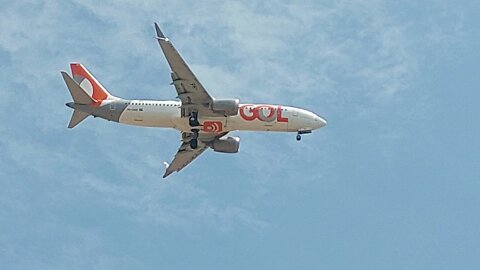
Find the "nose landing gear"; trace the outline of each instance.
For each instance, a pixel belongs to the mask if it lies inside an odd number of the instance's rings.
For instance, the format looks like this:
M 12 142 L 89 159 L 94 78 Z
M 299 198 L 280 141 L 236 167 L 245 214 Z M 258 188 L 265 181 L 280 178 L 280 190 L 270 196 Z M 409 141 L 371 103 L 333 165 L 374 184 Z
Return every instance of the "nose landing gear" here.
M 298 130 L 297 133 L 296 140 L 299 141 L 301 140 L 301 135 L 304 134 L 308 134 L 312 132 L 312 130 Z

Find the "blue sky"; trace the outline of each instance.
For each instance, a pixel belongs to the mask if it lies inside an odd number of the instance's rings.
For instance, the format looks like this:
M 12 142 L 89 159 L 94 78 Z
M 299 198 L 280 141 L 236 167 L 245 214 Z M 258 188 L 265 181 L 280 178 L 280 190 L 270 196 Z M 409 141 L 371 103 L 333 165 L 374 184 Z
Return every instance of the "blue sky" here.
M 305 1 L 301 3 L 289 1 L 201 1 L 0 1 L 0 231 L 0 269 L 266 269 L 478 269 L 480 249 L 480 155 L 479 86 L 480 5 L 478 1 Z M 240 154 L 230 155 L 207 152 L 183 171 L 163 181 L 163 160 L 171 160 L 179 145 L 178 131 L 132 127 L 90 118 L 71 131 L 66 128 L 71 112 L 64 104 L 71 99 L 58 71 L 67 70 L 69 61 L 83 62 L 111 93 L 126 98 L 172 99 L 175 95 L 164 58 L 154 38 L 153 22 L 157 20 L 207 89 L 216 97 L 238 97 L 244 102 L 264 102 L 294 105 L 309 109 L 328 119 L 328 126 L 296 143 L 294 134 L 236 132 L 242 138 Z

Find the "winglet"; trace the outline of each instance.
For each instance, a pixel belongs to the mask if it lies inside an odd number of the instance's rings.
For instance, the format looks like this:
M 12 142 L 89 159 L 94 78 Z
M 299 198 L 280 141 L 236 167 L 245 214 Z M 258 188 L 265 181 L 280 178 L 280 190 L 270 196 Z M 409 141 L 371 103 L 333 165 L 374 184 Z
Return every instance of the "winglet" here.
M 172 172 L 173 174 L 173 171 L 169 171 L 168 169 L 170 165 L 168 162 L 164 161 L 163 164 L 166 170 L 164 176 L 163 174 L 163 178 L 165 178 L 171 174 Z
M 157 23 L 156 22 L 154 23 L 156 32 L 157 38 L 161 39 L 165 39 L 167 37 L 165 37 Z

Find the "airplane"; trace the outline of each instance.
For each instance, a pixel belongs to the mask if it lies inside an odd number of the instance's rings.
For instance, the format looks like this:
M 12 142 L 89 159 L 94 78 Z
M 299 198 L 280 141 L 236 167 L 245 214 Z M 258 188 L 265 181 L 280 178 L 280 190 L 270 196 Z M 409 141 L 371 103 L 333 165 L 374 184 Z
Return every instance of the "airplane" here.
M 171 42 L 162 32 L 157 23 L 154 23 L 156 38 L 166 58 L 171 70 L 171 84 L 175 87 L 179 101 L 145 100 L 128 100 L 117 97 L 109 93 L 91 73 L 81 63 L 70 63 L 72 77 L 62 70 L 61 74 L 74 101 L 65 104 L 74 110 L 67 128 L 73 128 L 90 115 L 119 123 L 137 126 L 148 127 L 173 128 L 181 132 L 181 144 L 174 158 L 170 164 L 164 162 L 166 168 L 163 179 L 175 172 L 179 172 L 207 149 L 212 148 L 215 152 L 230 153 L 235 153 L 239 152 L 240 137 L 225 136 L 232 131 L 262 131 L 293 132 L 297 133 L 296 140 L 301 141 L 301 135 L 310 133 L 314 130 L 324 127 L 327 123 L 325 119 L 307 110 L 290 106 L 266 104 L 241 104 L 239 99 L 216 99 L 210 95 L 197 78 Z

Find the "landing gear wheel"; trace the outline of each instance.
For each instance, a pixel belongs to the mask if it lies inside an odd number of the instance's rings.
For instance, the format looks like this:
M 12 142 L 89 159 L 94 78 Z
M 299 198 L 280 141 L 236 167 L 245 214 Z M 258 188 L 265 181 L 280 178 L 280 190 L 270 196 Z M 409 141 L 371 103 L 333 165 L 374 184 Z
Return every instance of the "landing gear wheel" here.
M 190 146 L 192 149 L 196 149 L 198 146 L 198 141 L 197 139 L 194 139 L 190 140 Z
M 191 130 L 193 134 L 192 133 L 193 139 L 197 139 L 199 134 L 199 129 L 191 129 Z
M 190 113 L 189 120 L 189 125 L 192 127 L 200 126 L 200 124 L 198 120 L 198 112 L 193 111 L 193 112 Z
M 296 140 L 299 141 L 301 140 L 301 135 L 299 134 L 296 136 Z
M 199 130 L 197 129 L 192 129 L 193 135 L 192 134 L 192 139 L 190 141 L 190 146 L 192 149 L 196 149 L 198 146 L 198 140 Z

